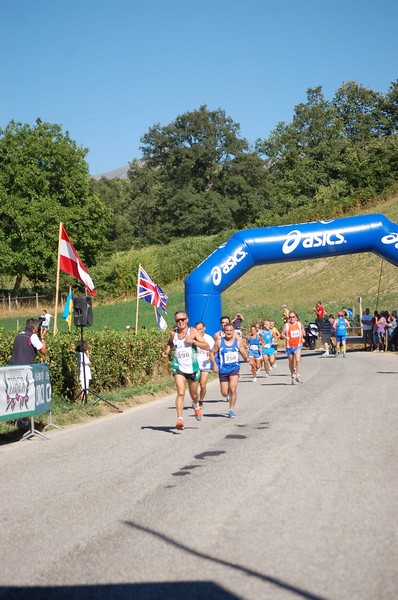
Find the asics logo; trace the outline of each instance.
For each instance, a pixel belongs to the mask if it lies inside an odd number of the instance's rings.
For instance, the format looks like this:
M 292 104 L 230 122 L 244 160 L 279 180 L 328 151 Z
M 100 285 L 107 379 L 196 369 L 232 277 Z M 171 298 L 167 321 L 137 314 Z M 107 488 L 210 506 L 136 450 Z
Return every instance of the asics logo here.
M 394 244 L 395 244 L 395 248 L 398 249 L 398 233 L 392 233 L 385 235 L 381 240 L 382 243 L 387 245 Z
M 304 234 L 298 230 L 293 230 L 287 234 L 285 241 L 282 247 L 282 252 L 285 254 L 291 254 L 301 244 L 303 248 L 312 248 L 323 247 L 329 245 L 337 245 L 347 242 L 342 233 L 327 232 L 323 232 L 319 234 Z
M 223 274 L 227 274 L 240 262 L 246 257 L 248 253 L 241 248 L 231 255 L 222 263 L 218 266 L 213 267 L 211 272 L 214 286 L 218 286 L 221 282 Z

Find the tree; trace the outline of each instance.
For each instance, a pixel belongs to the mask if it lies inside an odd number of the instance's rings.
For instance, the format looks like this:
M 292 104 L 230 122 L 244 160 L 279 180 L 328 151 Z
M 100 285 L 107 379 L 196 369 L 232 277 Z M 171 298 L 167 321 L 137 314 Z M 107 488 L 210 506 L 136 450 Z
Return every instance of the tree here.
M 107 254 L 120 251 L 128 250 L 135 244 L 135 239 L 132 231 L 128 224 L 131 219 L 130 192 L 130 185 L 128 180 L 116 178 L 112 179 L 108 179 L 102 177 L 97 181 L 92 178 L 91 183 L 92 193 L 100 197 L 102 201 L 108 208 L 111 212 L 111 216 L 105 235 L 108 243 L 102 250 L 102 254 Z
M 60 126 L 42 122 L 39 118 L 34 127 L 11 121 L 5 129 L 0 129 L 0 247 L 2 254 L 0 273 L 15 276 L 15 295 L 25 274 L 31 281 L 44 283 L 55 279 L 58 241 L 59 221 L 63 222 L 83 261 L 88 266 L 94 264 L 96 255 L 104 243 L 104 237 L 109 211 L 99 199 L 89 191 L 90 179 L 85 158 L 87 150 L 77 146 L 67 133 L 63 133 Z
M 227 228 L 241 228 L 252 221 L 267 202 L 265 181 L 267 176 L 263 161 L 254 153 L 249 151 L 247 141 L 239 137 L 240 126 L 227 116 L 223 110 L 209 111 L 205 105 L 197 110 L 183 114 L 167 126 L 154 125 L 142 138 L 143 163 L 132 163 L 129 174 L 132 190 L 132 224 L 137 237 L 147 243 L 165 242 L 174 237 L 184 237 L 188 235 L 209 235 Z

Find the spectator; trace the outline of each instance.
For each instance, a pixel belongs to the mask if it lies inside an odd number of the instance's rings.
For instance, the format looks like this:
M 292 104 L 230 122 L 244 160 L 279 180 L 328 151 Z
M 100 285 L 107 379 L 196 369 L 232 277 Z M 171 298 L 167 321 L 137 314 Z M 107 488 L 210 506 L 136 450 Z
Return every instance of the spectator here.
M 79 378 L 81 389 L 79 398 L 80 402 L 87 402 L 87 395 L 92 379 L 92 375 L 91 371 L 90 360 L 86 341 L 81 341 L 77 344 L 76 349 L 78 362 Z
M 35 363 L 36 354 L 45 355 L 46 353 L 46 343 L 38 336 L 39 326 L 39 320 L 31 318 L 26 321 L 26 324 L 24 330 L 16 335 L 13 346 L 12 356 L 10 362 L 11 365 L 29 365 Z M 29 428 L 30 419 L 26 417 L 17 420 L 17 426 L 21 429 L 25 429 Z
M 14 340 L 12 355 L 10 363 L 12 365 L 25 365 L 34 363 L 37 354 L 46 355 L 46 343 L 38 336 L 39 322 L 37 319 L 32 318 L 27 320 L 24 330 L 17 335 Z
M 331 323 L 329 317 L 325 316 L 324 317 L 320 325 L 320 329 L 322 336 L 322 342 L 324 346 L 325 350 L 323 355 L 321 356 L 328 356 L 330 355 L 329 348 L 331 345 L 331 330 L 332 328 Z
M 391 312 L 390 321 L 390 326 L 388 332 L 388 349 L 391 351 L 395 352 L 397 348 L 397 338 L 398 334 L 397 321 L 397 312 L 398 311 L 394 310 Z
M 370 351 L 372 346 L 372 315 L 370 315 L 370 309 L 366 308 L 364 313 L 361 316 L 361 322 L 363 334 L 364 349 Z
M 335 319 L 333 314 L 331 313 L 328 318 L 331 326 L 330 335 L 331 354 L 336 355 L 337 350 L 336 331 L 334 327 L 334 325 Z
M 46 310 L 48 309 L 44 309 L 41 315 L 39 320 L 41 321 L 41 335 L 43 339 L 47 334 L 49 330 L 51 318 L 54 317 Z
M 243 316 L 239 313 L 237 313 L 232 321 L 233 327 L 234 325 L 235 332 L 242 336 L 242 332 L 241 329 L 242 323 L 244 320 Z
M 339 348 L 339 352 L 343 351 L 343 358 L 347 357 L 346 356 L 346 345 L 347 331 L 350 326 L 348 319 L 344 315 L 343 311 L 340 311 L 337 318 L 334 323 L 334 328 L 336 332 L 336 343 Z M 336 357 L 338 356 L 338 352 L 336 352 Z
M 375 323 L 375 337 L 374 335 L 375 347 L 374 352 L 384 352 L 385 345 L 386 339 L 386 333 L 387 321 L 382 310 L 377 316 Z
M 289 319 L 289 309 L 286 304 L 283 304 L 282 307 L 282 320 L 283 324 L 287 323 Z
M 325 309 L 321 302 L 322 301 L 317 301 L 314 308 L 313 309 L 316 314 L 316 321 L 315 321 L 319 331 L 321 333 L 322 325 L 325 315 Z

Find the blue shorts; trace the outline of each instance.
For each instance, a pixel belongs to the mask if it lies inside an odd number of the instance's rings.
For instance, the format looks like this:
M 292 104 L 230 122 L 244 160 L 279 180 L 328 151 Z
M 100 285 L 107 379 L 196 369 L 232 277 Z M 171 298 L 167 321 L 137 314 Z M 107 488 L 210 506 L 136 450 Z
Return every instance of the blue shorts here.
M 251 357 L 256 359 L 260 359 L 261 357 L 260 353 L 258 352 L 249 350 L 248 352 L 248 356 L 249 358 Z
M 271 348 L 263 348 L 262 351 L 262 355 L 264 355 L 271 356 L 275 354 L 275 350 L 274 347 L 269 347 Z
M 286 354 L 289 355 L 293 355 L 297 350 L 301 350 L 302 349 L 302 345 L 299 345 L 299 346 L 291 348 L 286 348 Z
M 338 342 L 342 342 L 346 341 L 347 335 L 345 334 L 341 335 L 337 335 L 336 333 L 336 341 Z

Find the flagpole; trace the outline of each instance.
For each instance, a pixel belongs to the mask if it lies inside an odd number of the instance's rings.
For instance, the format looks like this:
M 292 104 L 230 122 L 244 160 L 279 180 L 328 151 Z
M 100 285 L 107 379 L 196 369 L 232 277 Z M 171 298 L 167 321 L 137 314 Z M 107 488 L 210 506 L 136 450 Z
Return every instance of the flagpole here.
M 56 285 L 55 302 L 54 323 L 53 332 L 53 336 L 55 336 L 57 332 L 57 327 L 58 307 L 59 285 L 60 263 L 60 252 L 61 234 L 63 225 L 60 221 L 59 230 L 58 249 L 57 266 Z
M 137 285 L 136 304 L 136 317 L 135 330 L 135 334 L 137 334 L 138 330 L 138 323 L 139 303 L 139 284 L 141 267 L 141 263 L 140 262 L 139 266 L 137 278 Z

